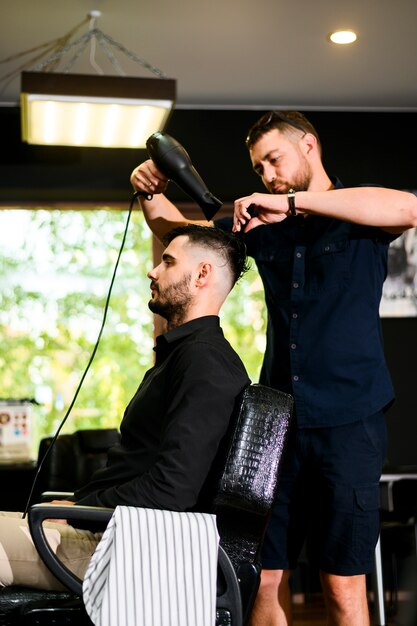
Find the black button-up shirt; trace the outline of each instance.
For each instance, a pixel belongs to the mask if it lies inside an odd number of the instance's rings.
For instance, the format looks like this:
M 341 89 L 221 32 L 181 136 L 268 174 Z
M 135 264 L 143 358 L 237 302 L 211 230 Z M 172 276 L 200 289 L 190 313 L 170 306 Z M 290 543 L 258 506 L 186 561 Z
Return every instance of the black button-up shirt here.
M 250 383 L 242 362 L 223 335 L 218 316 L 207 316 L 193 320 L 158 337 L 156 343 L 156 364 L 147 373 L 125 412 L 121 425 L 121 444 L 110 450 L 107 467 L 96 473 L 92 482 L 74 494 L 78 504 L 113 507 L 119 505 L 127 505 L 183 511 L 192 509 L 198 504 L 199 496 L 227 428 L 237 399 L 244 388 Z
M 388 246 L 394 237 L 379 229 L 314 215 L 306 217 L 299 215 L 274 224 L 259 227 L 244 235 L 249 255 L 254 258 L 263 282 L 268 313 L 267 342 L 260 382 L 293 394 L 295 399 L 297 423 L 299 427 L 315 427 L 345 424 L 373 414 L 389 403 L 393 397 L 393 390 L 384 357 L 379 312 L 383 283 L 386 276 Z M 229 229 L 232 221 L 227 217 L 216 222 L 218 226 Z M 337 181 L 335 187 L 343 186 Z

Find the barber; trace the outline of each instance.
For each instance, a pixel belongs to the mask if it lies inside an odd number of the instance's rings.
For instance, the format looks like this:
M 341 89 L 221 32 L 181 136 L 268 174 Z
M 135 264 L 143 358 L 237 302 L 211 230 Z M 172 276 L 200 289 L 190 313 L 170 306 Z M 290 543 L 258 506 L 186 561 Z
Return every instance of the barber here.
M 285 626 L 292 623 L 289 579 L 306 537 L 310 540 L 312 558 L 318 566 L 330 624 L 338 626 L 369 626 L 365 575 L 373 569 L 374 552 L 379 532 L 379 480 L 386 453 L 386 432 L 384 412 L 393 399 L 393 389 L 384 357 L 378 307 L 386 274 L 388 246 L 402 232 L 417 225 L 417 198 L 410 193 L 379 187 L 344 188 L 340 180 L 328 175 L 322 163 L 320 138 L 311 123 L 299 112 L 272 112 L 265 115 L 251 128 L 247 140 L 250 159 L 269 193 L 256 193 L 236 200 L 233 219 L 221 218 L 215 225 L 243 233 L 249 255 L 254 258 L 263 281 L 268 312 L 267 345 L 259 382 L 295 395 L 296 414 L 276 502 L 262 554 L 262 579 L 251 621 L 252 626 Z M 159 239 L 168 229 L 187 220 L 164 195 L 168 181 L 149 159 L 133 171 L 131 181 L 135 189 L 153 194 L 152 200 L 140 199 L 146 221 Z

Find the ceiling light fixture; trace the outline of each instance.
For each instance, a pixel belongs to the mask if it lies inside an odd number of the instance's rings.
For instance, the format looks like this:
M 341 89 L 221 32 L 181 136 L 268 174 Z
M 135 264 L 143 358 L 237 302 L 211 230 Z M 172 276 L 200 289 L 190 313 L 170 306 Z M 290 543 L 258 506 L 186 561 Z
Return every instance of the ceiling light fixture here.
M 155 132 L 163 130 L 175 103 L 176 91 L 176 81 L 165 77 L 161 71 L 148 63 L 95 27 L 95 20 L 102 14 L 98 11 L 89 12 L 90 24 L 89 31 L 72 43 L 68 35 L 56 41 L 65 42 L 52 55 L 29 71 L 23 71 L 21 75 L 21 103 L 22 139 L 27 143 L 41 145 L 80 146 L 110 148 L 144 148 L 147 138 Z M 131 59 L 152 72 L 157 78 L 125 76 L 112 48 L 122 52 Z M 68 72 L 85 49 L 90 42 L 90 63 L 97 74 L 72 74 Z M 96 42 L 119 75 L 105 75 L 95 58 Z M 74 51 L 72 59 L 67 63 L 64 73 L 51 71 L 69 50 Z
M 355 32 L 350 30 L 341 30 L 331 33 L 329 36 L 330 41 L 336 44 L 343 45 L 351 44 L 357 40 L 357 36 Z

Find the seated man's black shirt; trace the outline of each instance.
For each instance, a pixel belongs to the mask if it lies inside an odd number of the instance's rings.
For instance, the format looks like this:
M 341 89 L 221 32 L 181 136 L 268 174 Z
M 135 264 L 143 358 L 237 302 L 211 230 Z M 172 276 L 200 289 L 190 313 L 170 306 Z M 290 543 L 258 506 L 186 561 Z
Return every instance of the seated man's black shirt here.
M 250 383 L 243 364 L 224 336 L 217 316 L 207 316 L 193 320 L 158 337 L 156 343 L 156 363 L 146 374 L 136 393 L 126 409 L 121 425 L 121 443 L 109 451 L 107 466 L 95 474 L 92 481 L 75 494 L 76 504 L 111 507 L 125 505 L 182 511 L 190 510 L 197 506 L 200 493 L 214 460 L 220 443 L 227 430 L 236 401 L 245 387 Z

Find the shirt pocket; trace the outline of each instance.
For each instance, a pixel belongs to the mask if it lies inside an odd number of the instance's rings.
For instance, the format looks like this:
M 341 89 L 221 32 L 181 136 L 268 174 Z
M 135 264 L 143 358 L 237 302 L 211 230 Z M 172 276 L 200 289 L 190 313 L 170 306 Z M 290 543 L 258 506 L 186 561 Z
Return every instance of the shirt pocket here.
M 283 246 L 276 250 L 272 250 L 266 247 L 258 253 L 255 259 L 258 269 L 264 285 L 265 293 L 267 300 L 280 300 L 289 298 L 291 289 L 293 261 L 293 252 L 289 247 Z
M 322 241 L 318 242 L 311 248 L 306 265 L 306 292 L 310 295 L 316 295 L 345 290 L 350 281 L 350 264 L 349 260 L 350 246 L 350 242 L 346 239 L 334 241 Z
M 353 537 L 353 552 L 360 563 L 373 563 L 375 546 L 378 538 L 380 527 L 379 507 L 380 499 L 379 483 L 354 488 L 354 495 Z

